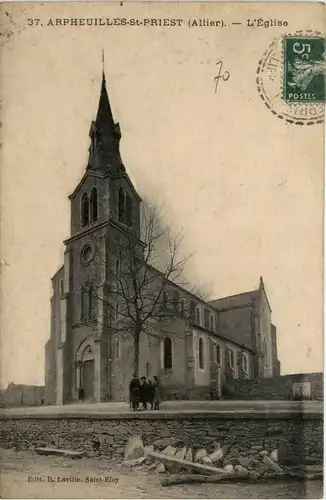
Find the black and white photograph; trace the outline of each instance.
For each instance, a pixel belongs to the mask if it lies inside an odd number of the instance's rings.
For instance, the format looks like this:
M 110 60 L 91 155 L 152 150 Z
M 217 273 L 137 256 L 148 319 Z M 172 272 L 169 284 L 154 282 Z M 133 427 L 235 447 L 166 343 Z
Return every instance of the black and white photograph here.
M 323 498 L 323 210 L 324 196 L 325 4 L 315 2 L 93 2 L 4 2 L 1 7 L 1 151 L 1 296 L 0 489 L 2 498 L 226 498 Z

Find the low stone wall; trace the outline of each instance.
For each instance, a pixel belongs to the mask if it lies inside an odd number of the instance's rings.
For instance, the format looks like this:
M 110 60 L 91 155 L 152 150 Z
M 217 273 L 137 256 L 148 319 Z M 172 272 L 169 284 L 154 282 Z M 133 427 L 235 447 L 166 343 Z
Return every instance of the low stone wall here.
M 311 386 L 311 400 L 323 400 L 323 373 L 308 373 L 306 374 L 293 374 L 270 378 L 241 381 L 235 380 L 227 385 L 230 389 L 229 398 L 240 400 L 293 400 L 293 383 L 297 383 L 310 382 Z
M 212 392 L 208 386 L 193 387 L 181 386 L 174 386 L 164 387 L 163 384 L 161 388 L 162 396 L 162 401 L 203 401 L 208 400 L 215 399 L 217 398 L 213 396 Z
M 323 463 L 323 423 L 321 414 L 267 414 L 243 415 L 234 413 L 220 414 L 197 412 L 193 414 L 184 412 L 184 414 L 122 414 L 118 417 L 114 415 L 87 418 L 76 415 L 67 417 L 12 417 L 1 415 L 0 438 L 3 447 L 21 450 L 33 449 L 37 446 L 53 446 L 65 449 L 85 450 L 87 456 L 100 456 L 116 460 L 122 459 L 125 445 L 129 437 L 135 434 L 142 434 L 145 446 L 160 438 L 174 436 L 195 449 L 202 447 L 213 449 L 214 442 L 219 442 L 223 445 L 229 445 L 244 452 L 259 448 L 270 451 L 276 448 L 280 449 L 280 458 L 284 463 L 309 462 Z
M 35 386 L 10 384 L 7 389 L 0 391 L 0 405 L 4 407 L 34 406 L 41 405 L 42 399 L 45 395 L 45 386 Z

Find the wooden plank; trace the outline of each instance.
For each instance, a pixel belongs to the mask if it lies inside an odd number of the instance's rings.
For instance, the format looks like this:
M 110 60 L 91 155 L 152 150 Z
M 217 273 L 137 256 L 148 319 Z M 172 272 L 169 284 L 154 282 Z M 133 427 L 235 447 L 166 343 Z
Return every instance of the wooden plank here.
M 168 466 L 170 465 L 174 465 L 180 468 L 187 469 L 193 471 L 197 471 L 207 475 L 214 474 L 228 474 L 224 469 L 212 467 L 212 466 L 201 464 L 197 462 L 191 462 L 181 459 L 175 457 L 171 457 L 160 453 L 153 452 L 149 452 L 148 455 L 160 461 Z
M 85 452 L 81 451 L 65 450 L 53 448 L 45 448 L 37 447 L 39 448 L 35 448 L 35 452 L 40 455 L 49 455 L 64 456 L 72 458 L 82 458 L 85 454 Z

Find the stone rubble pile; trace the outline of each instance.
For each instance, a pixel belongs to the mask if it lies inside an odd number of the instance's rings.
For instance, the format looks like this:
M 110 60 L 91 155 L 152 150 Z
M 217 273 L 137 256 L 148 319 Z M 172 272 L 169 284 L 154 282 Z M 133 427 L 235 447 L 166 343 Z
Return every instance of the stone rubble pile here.
M 284 470 L 278 465 L 278 449 L 267 451 L 258 446 L 253 446 L 249 453 L 244 453 L 236 448 L 231 448 L 228 446 L 222 446 L 218 443 L 214 443 L 211 450 L 203 448 L 195 449 L 185 446 L 181 441 L 176 438 L 167 438 L 159 439 L 149 446 L 144 446 L 140 436 L 132 436 L 126 445 L 123 465 L 139 471 L 173 472 L 179 469 L 187 469 L 188 463 L 194 463 L 212 467 L 216 469 L 221 473 L 221 469 L 227 473 L 236 472 L 251 474 L 258 472 L 260 474 L 271 471 L 280 473 Z M 175 462 L 168 465 L 169 460 L 165 460 L 163 458 L 157 458 L 158 454 L 168 457 L 173 457 L 180 460 L 180 464 Z
M 218 443 L 214 443 L 206 449 L 187 446 L 176 437 L 159 439 L 149 446 L 144 446 L 141 437 L 137 435 L 130 438 L 126 446 L 125 451 L 123 466 L 131 468 L 141 474 L 158 473 L 184 474 L 178 477 L 180 482 L 180 477 L 194 479 L 194 474 L 215 477 L 215 481 L 227 479 L 258 480 L 292 475 L 299 478 L 307 475 L 307 470 L 300 473 L 290 472 L 288 467 L 279 465 L 279 454 L 277 449 L 271 450 L 266 450 L 261 446 L 252 446 L 249 452 L 240 450 L 235 447 L 223 446 Z M 173 484 L 171 481 L 165 484 L 163 479 L 162 485 Z

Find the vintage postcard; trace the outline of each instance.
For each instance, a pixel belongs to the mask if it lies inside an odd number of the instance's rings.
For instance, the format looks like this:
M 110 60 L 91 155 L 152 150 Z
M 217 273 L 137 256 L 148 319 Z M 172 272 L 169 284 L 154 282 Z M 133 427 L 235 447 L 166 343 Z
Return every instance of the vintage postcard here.
M 146 2 L 94 2 L 2 3 L 0 79 L 1 107 L 1 426 L 1 498 L 321 498 L 323 494 L 323 240 L 325 75 L 326 71 L 325 10 L 324 3 Z

